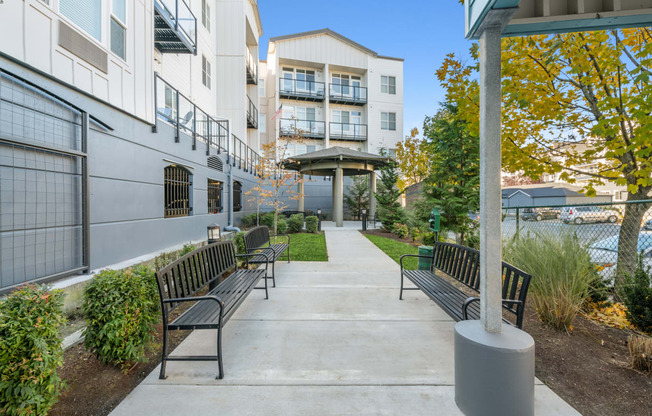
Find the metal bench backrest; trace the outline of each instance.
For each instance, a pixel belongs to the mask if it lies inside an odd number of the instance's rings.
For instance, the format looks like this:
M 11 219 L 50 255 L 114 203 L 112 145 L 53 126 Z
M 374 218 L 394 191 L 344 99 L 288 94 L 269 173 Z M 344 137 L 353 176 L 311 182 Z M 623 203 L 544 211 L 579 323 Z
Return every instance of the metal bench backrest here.
M 178 303 L 164 303 L 163 300 L 192 297 L 198 292 L 213 283 L 217 284 L 222 276 L 237 266 L 235 246 L 232 241 L 219 241 L 202 247 L 187 254 L 155 273 L 162 307 L 168 312 L 176 307 Z
M 264 246 L 268 244 L 270 240 L 270 236 L 268 227 L 264 226 L 258 226 L 246 232 L 244 236 L 244 241 L 246 249 L 249 252 Z
M 480 280 L 480 255 L 479 251 L 465 246 L 454 244 L 437 242 L 433 250 L 433 266 L 471 288 L 479 292 Z M 502 299 L 520 300 L 524 305 L 531 278 L 530 275 L 508 263 L 502 261 L 502 273 L 503 277 L 502 294 Z M 516 314 L 519 306 L 514 304 L 505 305 L 505 308 Z

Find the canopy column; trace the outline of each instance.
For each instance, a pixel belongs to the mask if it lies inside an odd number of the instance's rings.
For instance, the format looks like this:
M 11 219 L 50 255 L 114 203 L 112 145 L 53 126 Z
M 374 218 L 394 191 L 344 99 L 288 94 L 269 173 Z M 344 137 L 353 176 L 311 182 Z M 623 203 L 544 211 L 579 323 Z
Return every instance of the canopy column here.
M 299 177 L 299 181 L 297 186 L 298 198 L 298 211 L 304 211 L 305 204 L 304 203 L 304 175 L 300 173 Z
M 333 218 L 336 224 L 336 227 L 343 227 L 343 168 L 338 166 L 335 170 L 334 183 L 333 206 Z
M 369 218 L 372 219 L 375 217 L 376 211 L 376 200 L 375 196 L 376 188 L 376 175 L 373 170 L 369 175 L 369 202 L 370 200 L 369 207 Z

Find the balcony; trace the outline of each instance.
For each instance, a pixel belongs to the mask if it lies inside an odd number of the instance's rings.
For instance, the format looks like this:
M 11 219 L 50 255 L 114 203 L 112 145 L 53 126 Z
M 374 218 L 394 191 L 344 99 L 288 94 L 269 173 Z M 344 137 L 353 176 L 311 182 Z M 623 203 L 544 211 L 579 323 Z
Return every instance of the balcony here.
M 184 0 L 154 0 L 154 7 L 155 15 L 154 38 L 155 48 L 162 53 L 171 53 L 180 54 L 189 53 L 197 55 L 197 20 Z
M 180 142 L 180 132 L 184 132 L 193 138 L 193 151 L 197 146 L 197 141 L 206 144 L 206 155 L 210 154 L 210 148 L 216 149 L 218 154 L 227 151 L 228 129 L 228 120 L 217 120 L 209 115 L 168 83 L 156 74 L 155 79 L 155 100 L 157 121 L 161 121 L 171 124 L 176 130 L 175 141 Z
M 329 124 L 330 132 L 330 139 L 333 140 L 358 141 L 359 142 L 367 140 L 367 124 L 358 124 L 344 123 L 332 122 Z
M 367 88 L 363 87 L 335 84 L 329 84 L 329 99 L 331 103 L 361 106 L 367 104 Z
M 252 85 L 258 85 L 258 64 L 256 60 L 251 52 L 247 46 L 246 51 L 246 70 L 247 84 Z
M 309 81 L 286 78 L 281 78 L 279 81 L 279 94 L 280 98 L 295 99 L 305 101 L 319 102 L 325 100 L 325 84 L 322 82 Z
M 247 114 L 247 124 L 248 128 L 258 129 L 258 110 L 249 97 L 247 96 L 248 103 Z
M 232 166 L 255 175 L 261 174 L 259 173 L 261 156 L 236 136 L 232 134 L 231 137 L 230 148 L 232 157 L 227 161 L 232 164 Z
M 288 137 L 299 136 L 305 139 L 323 139 L 325 136 L 325 122 L 321 121 L 290 119 L 280 119 L 280 137 Z

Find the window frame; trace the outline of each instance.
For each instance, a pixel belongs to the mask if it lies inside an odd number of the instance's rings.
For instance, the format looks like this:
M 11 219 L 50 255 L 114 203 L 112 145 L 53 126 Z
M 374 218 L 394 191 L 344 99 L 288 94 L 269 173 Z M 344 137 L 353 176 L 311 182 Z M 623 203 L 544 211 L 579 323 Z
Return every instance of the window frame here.
M 211 33 L 211 7 L 209 3 L 209 0 L 202 0 L 201 9 L 201 15 L 202 26 L 209 32 L 207 33 Z
M 103 24 L 104 10 L 103 11 L 104 5 L 102 1 L 103 0 L 99 0 L 100 4 L 99 12 L 100 11 L 98 37 L 97 37 L 92 33 L 83 28 L 80 24 L 76 22 L 69 16 L 62 11 L 61 6 L 61 0 L 57 1 L 57 11 L 58 15 L 64 18 L 66 22 L 71 24 L 78 30 L 82 32 L 89 37 L 100 44 L 102 44 L 103 40 L 105 37 L 103 31 L 105 25 Z M 88 0 L 84 0 L 85 3 L 88 3 Z
M 396 77 L 394 76 L 385 75 L 381 75 L 381 93 L 392 95 L 396 95 Z M 392 82 L 393 80 L 393 84 L 392 86 Z
M 233 212 L 237 212 L 242 211 L 242 182 L 238 181 L 233 181 L 232 194 L 232 204 Z M 237 200 L 238 204 L 236 206 L 236 194 L 237 196 Z
M 394 112 L 381 112 L 381 130 L 394 131 L 396 131 L 397 126 L 396 125 L 396 113 Z M 391 117 L 393 115 L 394 120 L 392 122 Z
M 193 175 L 191 171 L 183 166 L 175 165 L 169 165 L 164 168 L 164 218 L 175 218 L 192 216 L 193 210 Z M 173 207 L 172 204 L 183 202 L 182 206 Z M 179 200 L 171 198 L 181 198 Z
M 259 131 L 262 133 L 266 133 L 266 114 L 262 113 L 259 113 L 259 122 L 258 120 Z
M 109 49 L 113 54 L 121 59 L 126 62 L 127 50 L 127 31 L 128 29 L 126 20 L 128 20 L 128 0 L 121 0 L 125 2 L 125 22 L 122 22 L 119 17 L 114 14 L 114 10 L 113 5 L 116 1 L 122 1 L 120 0 L 112 0 L 111 5 L 110 19 L 109 28 Z M 122 50 L 124 55 L 122 56 L 116 52 L 113 48 L 113 21 L 122 29 L 123 33 L 123 41 Z
M 258 82 L 259 90 L 259 98 L 264 97 L 266 96 L 265 85 L 265 78 L 259 78 Z
M 223 196 L 224 192 L 224 182 L 215 179 L 207 178 L 207 206 L 208 214 L 216 214 L 224 212 Z M 211 191 L 217 192 L 216 196 L 215 194 L 211 195 Z M 213 205 L 210 203 L 213 202 Z
M 212 89 L 212 67 L 211 63 L 205 55 L 202 55 L 202 84 L 207 88 L 210 90 Z

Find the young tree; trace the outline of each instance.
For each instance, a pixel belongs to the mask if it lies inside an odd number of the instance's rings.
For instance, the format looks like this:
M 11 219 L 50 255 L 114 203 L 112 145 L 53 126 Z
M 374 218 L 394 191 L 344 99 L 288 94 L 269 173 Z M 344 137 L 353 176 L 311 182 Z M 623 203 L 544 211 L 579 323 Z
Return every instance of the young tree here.
M 391 232 L 394 228 L 394 224 L 399 223 L 405 223 L 406 217 L 399 200 L 403 192 L 398 189 L 397 182 L 399 178 L 396 162 L 390 159 L 389 163 L 380 169 L 381 173 L 380 180 L 378 184 L 378 189 L 375 193 L 378 209 L 378 217 L 385 228 Z M 385 152 L 381 150 L 381 155 Z
M 353 183 L 347 187 L 347 192 L 344 196 L 344 202 L 348 208 L 349 208 L 356 219 L 360 219 L 362 209 L 369 209 L 369 184 L 367 175 L 353 176 Z
M 626 186 L 630 202 L 650 199 L 652 192 L 652 57 L 652 35 L 648 28 L 508 38 L 503 40 L 503 162 L 509 171 L 522 171 L 535 179 L 544 173 L 561 173 L 561 179 L 574 182 L 573 174 L 579 174 L 593 178 L 585 186 L 586 195 L 595 195 L 595 186 L 609 181 Z M 475 72 L 477 68 L 477 45 L 471 50 L 475 63 L 465 67 L 460 60 L 450 54 L 437 73 L 447 90 L 447 98 L 455 103 L 470 125 L 470 130 L 478 132 L 478 88 Z M 635 269 L 638 233 L 643 215 L 651 207 L 649 203 L 627 205 L 625 209 L 619 237 L 617 285 L 623 276 Z
M 403 190 L 412 185 L 422 182 L 428 175 L 430 163 L 430 154 L 427 142 L 418 138 L 419 131 L 416 127 L 411 130 L 410 136 L 406 136 L 405 139 L 397 144 L 396 153 L 395 157 L 400 175 L 398 182 L 399 189 Z
M 282 168 L 279 161 L 285 158 L 288 154 L 287 150 L 289 143 L 296 142 L 301 142 L 301 134 L 296 134 L 282 142 L 273 142 L 262 145 L 262 154 L 256 168 L 258 175 L 257 184 L 244 194 L 250 196 L 249 200 L 256 203 L 259 211 L 261 206 L 268 206 L 274 211 L 274 234 L 277 234 L 278 213 L 286 208 L 288 200 L 297 200 L 303 196 L 298 192 L 299 184 L 305 182 L 303 178 L 295 172 L 291 172 Z
M 427 216 L 432 208 L 437 207 L 441 209 L 441 226 L 459 234 L 459 243 L 463 244 L 470 225 L 468 211 L 476 211 L 479 206 L 479 141 L 477 137 L 470 134 L 467 128 L 468 124 L 461 118 L 457 108 L 449 103 L 444 103 L 442 107 L 434 117 L 426 117 L 424 124 L 424 134 L 428 141 L 433 155 L 430 168 L 430 174 L 424 184 L 423 191 L 425 198 L 422 204 L 427 208 L 421 210 L 423 216 Z
M 534 179 L 528 176 L 526 176 L 521 173 L 516 173 L 512 175 L 503 176 L 502 181 L 502 186 L 514 186 L 523 185 L 538 184 L 543 183 L 543 179 Z

